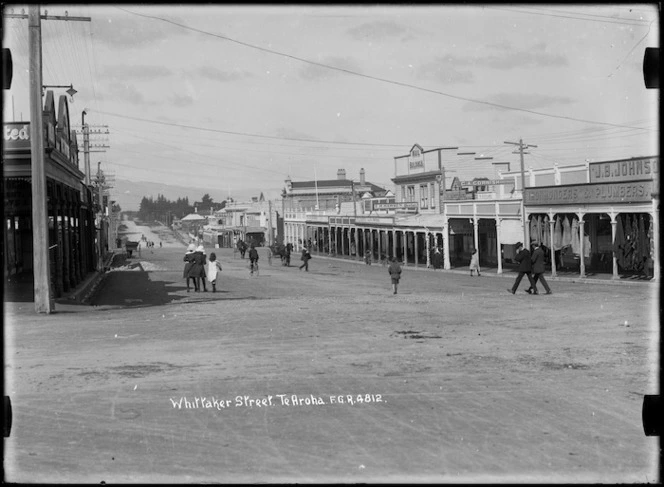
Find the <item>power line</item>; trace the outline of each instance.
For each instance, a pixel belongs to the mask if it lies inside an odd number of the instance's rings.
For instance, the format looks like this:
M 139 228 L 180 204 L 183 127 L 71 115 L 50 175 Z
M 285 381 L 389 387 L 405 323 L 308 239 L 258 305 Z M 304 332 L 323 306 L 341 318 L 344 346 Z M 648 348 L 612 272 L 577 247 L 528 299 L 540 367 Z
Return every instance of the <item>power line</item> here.
M 332 66 L 302 58 L 292 55 L 254 45 L 225 36 L 212 33 L 159 17 L 134 12 L 120 7 L 115 7 L 130 14 L 142 17 L 161 21 L 189 30 L 221 39 L 264 52 L 281 56 L 317 66 L 372 80 L 414 89 L 429 93 L 436 94 L 458 100 L 490 106 L 502 109 L 516 111 L 552 118 L 561 119 L 586 123 L 618 127 L 627 127 L 623 125 L 589 120 L 566 116 L 554 115 L 527 109 L 512 107 L 500 104 L 468 98 L 410 84 L 360 73 L 347 69 Z
M 612 20 L 605 20 L 588 18 L 575 16 L 559 15 L 548 13 L 543 13 L 513 8 L 501 7 L 492 7 L 488 6 L 484 8 L 490 8 L 496 10 L 501 10 L 511 12 L 525 13 L 527 14 L 561 18 L 577 20 L 615 24 L 638 26 L 644 26 L 643 21 L 639 20 L 629 21 L 625 21 L 617 19 Z M 577 15 L 593 15 L 591 14 L 587 14 L 577 13 Z
M 611 73 L 607 76 L 610 77 L 618 70 L 619 70 L 622 65 L 625 61 L 631 54 L 636 48 L 636 47 L 644 41 L 649 34 L 651 29 L 652 23 L 655 21 L 653 20 L 648 27 L 648 31 L 644 35 L 632 48 L 625 56 L 612 73 Z
M 536 7 L 528 6 L 529 9 L 559 13 L 567 13 L 577 15 L 582 15 L 590 17 L 595 17 L 599 19 L 609 19 L 614 21 L 639 22 L 647 23 L 649 21 L 642 19 L 623 19 L 612 16 L 595 14 L 591 14 L 580 12 L 576 12 L 563 10 L 553 9 L 538 8 Z M 581 20 L 594 20 L 581 17 L 578 18 Z M 630 7 L 630 13 L 632 10 Z
M 217 129 L 180 124 L 147 119 L 97 110 L 92 110 L 99 113 L 111 116 L 145 122 L 168 126 L 191 129 L 216 133 L 263 138 L 282 140 L 287 140 L 305 142 L 349 145 L 371 146 L 394 147 L 403 147 L 409 144 L 379 144 L 355 142 L 351 142 L 329 141 L 323 140 L 273 136 L 241 132 L 228 131 Z

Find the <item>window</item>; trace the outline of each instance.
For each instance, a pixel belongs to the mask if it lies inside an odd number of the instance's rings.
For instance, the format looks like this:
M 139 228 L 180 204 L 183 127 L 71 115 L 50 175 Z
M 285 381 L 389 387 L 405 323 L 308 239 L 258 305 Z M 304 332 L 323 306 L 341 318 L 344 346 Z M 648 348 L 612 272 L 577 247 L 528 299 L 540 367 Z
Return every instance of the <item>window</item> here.
M 419 157 L 420 155 L 421 154 L 419 149 L 418 148 L 414 148 L 412 152 L 412 156 L 415 157 Z
M 435 208 L 436 205 L 435 188 L 436 187 L 434 183 L 429 183 L 429 184 L 430 204 L 431 208 Z
M 407 196 L 406 201 L 410 202 L 414 202 L 415 200 L 415 187 L 411 185 L 407 187 Z
M 419 189 L 420 191 L 420 208 L 428 208 L 428 204 L 429 192 L 428 184 L 422 184 Z

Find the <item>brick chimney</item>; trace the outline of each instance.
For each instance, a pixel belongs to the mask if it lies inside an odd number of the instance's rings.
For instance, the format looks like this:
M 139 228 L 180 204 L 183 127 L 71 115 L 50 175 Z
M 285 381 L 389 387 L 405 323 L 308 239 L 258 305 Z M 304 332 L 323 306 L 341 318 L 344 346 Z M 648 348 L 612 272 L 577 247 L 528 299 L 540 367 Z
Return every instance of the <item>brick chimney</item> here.
M 340 180 L 345 180 L 346 178 L 346 173 L 345 169 L 338 169 L 337 175 L 337 179 Z
M 364 186 L 365 184 L 365 172 L 364 168 L 361 168 L 360 173 L 360 185 Z

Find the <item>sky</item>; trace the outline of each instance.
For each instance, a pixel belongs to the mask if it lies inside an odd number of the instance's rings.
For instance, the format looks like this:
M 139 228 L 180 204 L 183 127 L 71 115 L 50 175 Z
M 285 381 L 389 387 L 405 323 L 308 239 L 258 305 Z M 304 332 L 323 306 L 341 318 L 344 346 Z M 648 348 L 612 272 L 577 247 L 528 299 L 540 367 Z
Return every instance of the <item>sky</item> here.
M 393 189 L 394 157 L 407 154 L 416 142 L 426 150 L 450 146 L 519 165 L 519 156 L 507 141 L 534 145 L 525 157 L 525 167 L 544 168 L 659 154 L 659 90 L 644 88 L 643 60 L 646 47 L 659 47 L 659 4 L 584 4 L 334 5 L 155 5 L 124 4 L 40 6 L 44 16 L 90 17 L 90 21 L 42 20 L 43 85 L 72 85 L 77 91 L 69 107 L 73 128 L 80 128 L 82 110 L 86 110 L 86 123 L 109 135 L 94 135 L 90 142 L 103 146 L 90 159 L 113 178 L 213 189 L 243 201 L 262 192 L 267 199 L 278 198 L 287 180 L 335 179 L 340 168 L 357 181 L 364 167 L 367 181 Z M 28 20 L 3 18 L 3 46 L 12 50 L 14 69 L 12 88 L 3 92 L 3 121 L 29 120 Z M 3 13 L 20 13 L 27 6 L 7 5 Z M 54 88 L 56 99 L 66 89 Z

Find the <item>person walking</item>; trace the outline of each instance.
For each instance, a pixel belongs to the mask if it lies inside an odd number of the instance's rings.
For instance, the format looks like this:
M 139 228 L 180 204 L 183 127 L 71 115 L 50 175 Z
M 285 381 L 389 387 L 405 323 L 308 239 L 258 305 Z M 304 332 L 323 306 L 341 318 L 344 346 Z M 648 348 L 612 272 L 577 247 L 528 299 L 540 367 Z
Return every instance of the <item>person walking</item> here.
M 207 280 L 211 283 L 212 287 L 212 292 L 215 293 L 216 291 L 216 281 L 218 273 L 222 271 L 222 267 L 219 261 L 216 260 L 216 254 L 211 252 L 207 266 L 206 273 Z
M 290 264 L 291 254 L 293 250 L 293 246 L 292 243 L 288 242 L 286 246 L 286 256 L 285 263 L 286 261 L 286 266 L 290 266 Z
M 367 249 L 365 253 L 364 260 L 366 265 L 371 265 L 372 255 L 371 250 Z
M 535 287 L 531 274 L 532 266 L 530 252 L 525 248 L 521 242 L 518 242 L 516 246 L 517 252 L 515 259 L 519 264 L 517 277 L 512 288 L 507 290 L 513 294 L 518 290 L 518 287 L 524 275 L 527 276 L 530 283 L 530 289 Z
M 303 247 L 302 251 L 301 258 L 300 260 L 304 262 L 303 263 L 300 267 L 299 265 L 299 270 L 302 270 L 303 267 L 307 272 L 309 271 L 308 264 L 309 260 L 311 259 L 311 255 L 307 247 Z
M 204 251 L 204 247 L 200 244 L 196 249 L 192 256 L 193 264 L 189 272 L 189 276 L 193 278 L 196 292 L 200 292 L 201 284 L 204 292 L 207 292 L 205 274 L 206 257 Z
M 193 259 L 193 255 L 195 251 L 195 246 L 192 242 L 187 248 L 184 258 L 185 265 L 184 267 L 183 276 L 186 280 L 186 284 L 187 292 L 190 292 L 190 278 L 194 283 L 195 290 L 196 286 L 195 279 L 191 278 L 189 275 L 190 270 L 194 263 Z
M 250 274 L 253 275 L 255 269 L 257 273 L 258 271 L 258 263 L 259 257 L 258 252 L 255 248 L 254 244 L 252 243 L 251 242 L 249 251 L 250 269 Z
M 537 285 L 538 280 L 541 282 L 545 289 L 547 295 L 553 293 L 544 277 L 545 268 L 544 261 L 544 253 L 539 243 L 535 243 L 533 252 L 531 258 L 532 265 L 533 285 L 526 291 L 533 294 L 538 294 Z
M 437 246 L 436 246 L 433 253 L 431 260 L 432 260 L 432 264 L 434 269 L 439 269 L 443 268 L 443 257 L 439 247 Z M 479 276 L 479 271 L 478 274 Z
M 388 268 L 388 273 L 390 274 L 392 287 L 393 291 L 393 294 L 397 294 L 397 290 L 399 282 L 401 275 L 402 269 L 399 263 L 395 257 L 392 257 L 390 260 L 391 262 Z
M 479 255 L 477 251 L 478 250 L 474 248 L 471 256 L 470 267 L 470 275 L 472 278 L 474 270 L 475 271 L 477 271 L 477 277 L 481 276 L 480 272 Z

